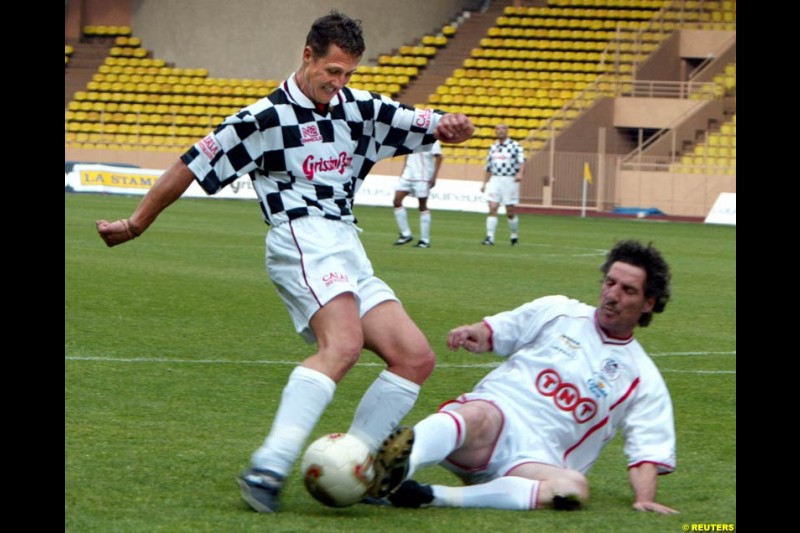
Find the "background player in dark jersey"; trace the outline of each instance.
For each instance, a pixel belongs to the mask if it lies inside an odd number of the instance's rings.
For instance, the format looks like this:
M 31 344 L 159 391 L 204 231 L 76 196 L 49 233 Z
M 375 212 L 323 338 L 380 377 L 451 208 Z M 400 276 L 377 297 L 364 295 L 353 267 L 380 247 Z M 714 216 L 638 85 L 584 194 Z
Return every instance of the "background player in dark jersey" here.
M 515 207 L 519 202 L 520 183 L 522 178 L 525 159 L 523 148 L 518 142 L 508 137 L 509 127 L 505 124 L 501 123 L 496 126 L 496 141 L 489 147 L 487 156 L 485 180 L 481 187 L 481 192 L 485 192 L 488 202 L 489 213 L 486 220 L 486 236 L 481 244 L 493 246 L 498 222 L 497 215 L 500 204 L 505 205 L 508 224 L 510 232 L 510 242 L 512 246 L 518 245 L 519 219 L 515 212 Z
M 273 93 L 227 118 L 218 128 L 197 143 L 158 179 L 129 219 L 96 221 L 97 231 L 109 247 L 137 238 L 196 180 L 210 195 L 249 173 L 266 222 L 271 227 L 266 240 L 268 273 L 288 309 L 297 330 L 309 343 L 315 342 L 318 350 L 294 369 L 284 389 L 272 427 L 262 446 L 253 453 L 250 466 L 238 478 L 243 498 L 256 512 L 277 512 L 282 485 L 342 378 L 357 361 L 363 348 L 373 351 L 388 364 L 361 399 L 348 432 L 361 438 L 378 453 L 376 482 L 369 493 L 384 496 L 409 444 L 395 435 L 393 448 L 381 448 L 381 443 L 414 405 L 421 385 L 434 369 L 435 356 L 426 338 L 401 305 L 391 288 L 375 275 L 359 239 L 352 210 L 353 197 L 376 160 L 430 149 L 435 141 L 458 143 L 466 141 L 475 131 L 467 116 L 407 107 L 384 96 L 345 87 L 358 65 L 365 49 L 360 22 L 335 11 L 314 21 L 307 37 L 299 69 Z

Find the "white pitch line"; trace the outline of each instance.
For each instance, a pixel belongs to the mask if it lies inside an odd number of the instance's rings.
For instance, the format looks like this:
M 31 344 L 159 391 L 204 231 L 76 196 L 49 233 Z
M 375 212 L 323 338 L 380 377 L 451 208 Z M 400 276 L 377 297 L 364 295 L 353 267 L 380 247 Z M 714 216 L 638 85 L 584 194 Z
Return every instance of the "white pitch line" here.
M 183 364 L 230 364 L 255 365 L 296 366 L 300 361 L 276 360 L 247 360 L 191 359 L 152 358 L 148 357 L 130 358 L 102 357 L 72 356 L 65 356 L 65 361 L 87 361 L 133 363 L 160 363 Z M 496 362 L 459 364 L 439 362 L 436 368 L 457 368 L 461 369 L 478 368 L 495 368 L 502 363 Z M 662 373 L 716 374 L 736 374 L 736 370 L 692 370 L 660 369 Z M 735 352 L 685 352 L 672 354 L 659 354 L 659 356 L 674 355 L 720 355 L 735 354 Z M 383 367 L 385 363 L 373 362 L 360 362 L 356 366 L 367 367 Z
M 648 354 L 652 357 L 681 356 L 710 355 L 736 355 L 736 351 L 703 351 L 701 352 L 676 352 L 654 353 Z
M 667 369 L 658 369 L 662 373 L 678 373 L 701 374 L 728 374 L 735 375 L 737 371 L 733 370 L 689 370 Z

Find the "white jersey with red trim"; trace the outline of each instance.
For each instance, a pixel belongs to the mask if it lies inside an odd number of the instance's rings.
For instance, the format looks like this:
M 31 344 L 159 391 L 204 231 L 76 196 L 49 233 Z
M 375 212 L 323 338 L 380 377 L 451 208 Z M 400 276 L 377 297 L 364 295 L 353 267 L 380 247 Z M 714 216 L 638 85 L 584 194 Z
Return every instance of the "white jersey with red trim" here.
M 655 463 L 661 473 L 671 472 L 676 467 L 674 422 L 671 398 L 665 383 L 656 366 L 633 337 L 623 340 L 611 338 L 600 329 L 595 318 L 596 308 L 563 296 L 547 296 L 483 320 L 491 328 L 494 353 L 509 358 L 477 384 L 473 391 L 482 397 L 496 397 L 515 425 L 509 428 L 517 450 L 534 450 L 533 459 L 585 472 L 593 465 L 603 448 L 619 429 L 624 439 L 624 450 L 630 466 L 645 462 Z
M 424 181 L 428 182 L 433 179 L 436 167 L 436 156 L 442 156 L 442 150 L 441 143 L 437 139 L 430 151 L 420 152 L 414 153 L 407 155 L 402 173 L 401 178 L 408 181 Z

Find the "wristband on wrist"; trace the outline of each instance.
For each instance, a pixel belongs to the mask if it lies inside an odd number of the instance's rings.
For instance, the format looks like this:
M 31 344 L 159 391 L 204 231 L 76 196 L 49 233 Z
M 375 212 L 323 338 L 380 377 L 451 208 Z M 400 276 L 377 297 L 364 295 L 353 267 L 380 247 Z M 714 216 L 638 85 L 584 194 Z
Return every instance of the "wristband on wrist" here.
M 141 235 L 141 231 L 137 227 L 133 225 L 130 219 L 123 219 L 122 222 L 127 234 L 129 239 L 133 239 Z
M 136 237 L 137 237 L 141 236 L 142 232 L 139 227 L 132 223 L 131 218 L 127 219 L 128 225 L 132 234 Z

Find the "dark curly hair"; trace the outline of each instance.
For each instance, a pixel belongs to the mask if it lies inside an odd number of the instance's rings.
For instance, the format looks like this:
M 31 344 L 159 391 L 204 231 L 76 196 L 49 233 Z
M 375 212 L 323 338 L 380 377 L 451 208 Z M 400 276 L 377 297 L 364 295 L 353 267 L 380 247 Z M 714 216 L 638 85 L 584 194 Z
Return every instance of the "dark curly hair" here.
M 608 253 L 605 261 L 599 269 L 606 275 L 612 264 L 618 261 L 644 269 L 646 273 L 646 279 L 644 289 L 646 299 L 654 296 L 655 302 L 652 312 L 642 314 L 638 322 L 639 326 L 644 327 L 649 326 L 654 313 L 660 313 L 664 311 L 671 294 L 670 287 L 671 273 L 668 265 L 658 250 L 653 247 L 651 242 L 646 246 L 636 240 L 624 240 L 618 242 Z
M 315 57 L 325 56 L 328 52 L 330 45 L 334 44 L 346 52 L 356 57 L 361 57 L 366 49 L 361 26 L 361 21 L 352 19 L 334 9 L 328 14 L 317 19 L 313 24 L 306 38 L 306 45 L 311 47 Z

